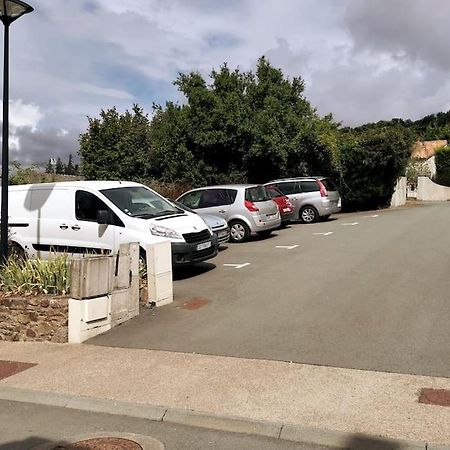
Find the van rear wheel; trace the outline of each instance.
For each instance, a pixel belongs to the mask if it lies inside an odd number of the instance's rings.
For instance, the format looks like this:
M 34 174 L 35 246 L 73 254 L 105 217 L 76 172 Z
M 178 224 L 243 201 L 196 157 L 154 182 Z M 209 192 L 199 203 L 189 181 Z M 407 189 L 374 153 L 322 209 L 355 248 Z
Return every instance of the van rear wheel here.
M 236 243 L 245 242 L 243 241 L 247 240 L 250 235 L 250 230 L 249 228 L 244 222 L 240 221 L 232 221 L 230 224 L 230 241 Z

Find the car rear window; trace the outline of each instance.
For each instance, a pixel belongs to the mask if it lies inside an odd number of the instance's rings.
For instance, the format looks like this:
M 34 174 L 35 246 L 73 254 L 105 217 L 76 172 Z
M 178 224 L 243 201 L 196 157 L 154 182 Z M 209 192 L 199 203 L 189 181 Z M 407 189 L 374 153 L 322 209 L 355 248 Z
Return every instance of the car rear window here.
M 245 193 L 245 200 L 247 200 L 253 202 L 259 202 L 271 200 L 271 197 L 264 186 L 254 186 L 256 187 L 246 188 Z
M 338 190 L 335 184 L 331 179 L 327 178 L 320 180 L 328 191 L 336 191 Z
M 272 199 L 275 198 L 284 196 L 284 195 L 279 189 L 274 186 L 266 186 L 266 189 Z

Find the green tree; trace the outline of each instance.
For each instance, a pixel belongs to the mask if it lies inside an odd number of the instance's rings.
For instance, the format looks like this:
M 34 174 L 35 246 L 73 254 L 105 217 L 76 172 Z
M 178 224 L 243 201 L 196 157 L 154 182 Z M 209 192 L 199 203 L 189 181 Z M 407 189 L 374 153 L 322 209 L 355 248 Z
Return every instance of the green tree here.
M 65 167 L 65 174 L 68 175 L 75 175 L 75 167 L 74 167 L 72 154 L 69 154 L 68 162 L 66 166 Z
M 398 177 L 405 174 L 405 169 L 410 153 L 411 146 L 414 141 L 414 134 L 408 130 L 401 127 L 386 129 L 371 129 L 357 132 L 353 131 L 342 134 L 338 163 L 338 167 L 340 174 L 340 190 L 343 200 L 343 206 L 346 210 L 359 209 L 369 209 L 387 206 L 393 194 L 395 183 Z
M 435 155 L 436 170 L 436 174 L 435 179 L 436 183 L 447 186 L 450 186 L 450 146 L 445 146 L 437 151 Z
M 99 118 L 88 118 L 89 123 L 88 130 L 80 136 L 80 147 L 79 152 L 81 159 L 81 172 L 88 179 L 133 179 L 149 177 L 149 158 L 151 153 L 150 132 L 149 120 L 142 108 L 135 104 L 131 111 L 127 111 L 123 114 L 119 114 L 115 107 L 108 110 L 102 110 Z
M 56 162 L 55 171 L 56 174 L 64 174 L 65 168 L 60 157 L 58 157 Z
M 46 164 L 45 172 L 49 174 L 53 174 L 54 173 L 54 169 L 51 158 L 48 161 L 47 166 Z

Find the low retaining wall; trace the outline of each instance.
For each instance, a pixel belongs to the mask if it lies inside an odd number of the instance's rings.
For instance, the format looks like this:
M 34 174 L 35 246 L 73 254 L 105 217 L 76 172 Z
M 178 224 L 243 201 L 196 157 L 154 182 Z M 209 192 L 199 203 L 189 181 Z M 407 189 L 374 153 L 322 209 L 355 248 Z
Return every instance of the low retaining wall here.
M 435 183 L 427 177 L 418 177 L 417 194 L 417 200 L 424 201 L 450 201 L 450 187 L 440 185 Z
M 14 296 L 8 297 L 0 298 L 0 340 L 13 341 L 48 341 L 62 343 L 67 341 L 68 309 L 68 297 L 30 296 L 24 297 Z

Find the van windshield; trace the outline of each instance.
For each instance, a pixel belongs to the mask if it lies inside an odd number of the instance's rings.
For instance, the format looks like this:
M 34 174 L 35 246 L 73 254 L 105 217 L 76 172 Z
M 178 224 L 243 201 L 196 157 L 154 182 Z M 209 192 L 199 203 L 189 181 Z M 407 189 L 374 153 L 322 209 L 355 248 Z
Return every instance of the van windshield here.
M 151 218 L 183 213 L 184 211 L 174 206 L 162 197 L 143 187 L 138 186 L 134 187 L 122 187 L 118 188 L 101 190 L 101 193 L 122 211 L 126 214 L 132 217 L 147 218 Z

